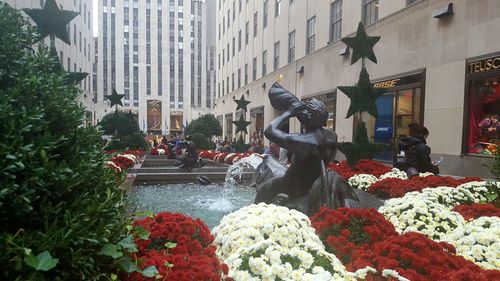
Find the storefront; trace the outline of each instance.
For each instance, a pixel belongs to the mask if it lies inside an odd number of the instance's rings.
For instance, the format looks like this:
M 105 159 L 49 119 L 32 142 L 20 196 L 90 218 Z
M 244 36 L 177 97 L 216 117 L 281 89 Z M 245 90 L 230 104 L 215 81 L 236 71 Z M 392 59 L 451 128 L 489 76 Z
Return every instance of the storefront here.
M 183 129 L 183 113 L 179 111 L 175 111 L 170 113 L 170 133 L 181 133 Z
M 162 115 L 161 106 L 162 102 L 159 100 L 148 100 L 147 103 L 147 132 L 151 134 L 162 134 Z
M 382 152 L 375 157 L 378 161 L 392 162 L 397 144 L 398 140 L 409 135 L 408 123 L 417 122 L 423 125 L 424 84 L 425 78 L 425 71 L 421 70 L 380 80 L 373 83 L 373 87 L 386 89 L 386 93 L 377 99 L 376 103 L 377 107 L 377 119 L 365 112 L 363 116 L 366 126 L 369 139 L 373 142 L 387 144 L 389 148 Z
M 233 137 L 233 122 L 232 124 L 233 118 L 233 114 L 231 113 L 225 115 L 225 126 L 224 135 L 224 139 L 228 141 L 231 141 Z
M 249 135 L 253 137 L 253 133 L 257 133 L 258 134 L 263 135 L 264 127 L 264 106 L 256 108 L 250 110 L 250 122 L 251 122 L 250 126 Z
M 468 59 L 466 62 L 466 75 L 464 117 L 464 132 L 462 154 L 475 155 L 491 156 L 496 153 L 500 140 L 500 53 L 496 53 L 479 57 Z

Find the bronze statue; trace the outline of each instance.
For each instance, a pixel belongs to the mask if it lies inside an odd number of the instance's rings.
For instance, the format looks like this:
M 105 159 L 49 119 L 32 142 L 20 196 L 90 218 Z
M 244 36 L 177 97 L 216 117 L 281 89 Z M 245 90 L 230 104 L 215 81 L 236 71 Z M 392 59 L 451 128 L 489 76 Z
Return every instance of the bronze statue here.
M 200 157 L 199 159 L 196 149 L 195 145 L 192 141 L 190 135 L 186 135 L 185 140 L 186 141 L 181 141 L 179 144 L 180 148 L 181 148 L 186 150 L 186 154 L 176 158 L 180 161 L 179 162 L 180 168 L 183 168 L 190 172 L 191 172 L 193 168 L 200 168 L 204 166 L 204 163 Z
M 270 123 L 264 133 L 269 140 L 293 153 L 291 164 L 288 169 L 275 161 L 271 157 L 267 157 L 257 169 L 254 179 L 254 183 L 257 189 L 255 203 L 263 202 L 289 206 L 310 215 L 318 211 L 320 206 L 324 205 L 331 208 L 346 207 L 379 207 L 383 202 L 360 190 L 353 189 L 334 171 L 326 171 L 326 167 L 335 156 L 337 139 L 336 133 L 324 127 L 328 118 L 328 113 L 323 102 L 313 98 L 305 102 L 300 101 L 292 94 L 283 88 L 276 82 L 269 91 L 270 102 L 273 107 L 284 112 Z M 297 134 L 292 134 L 284 132 L 278 129 L 292 117 L 296 117 L 303 127 L 305 133 Z

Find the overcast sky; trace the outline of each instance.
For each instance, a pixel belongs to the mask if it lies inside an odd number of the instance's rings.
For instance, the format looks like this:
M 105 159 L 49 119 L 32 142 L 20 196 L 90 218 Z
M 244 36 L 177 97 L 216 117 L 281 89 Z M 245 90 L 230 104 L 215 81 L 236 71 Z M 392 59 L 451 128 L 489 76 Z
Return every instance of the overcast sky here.
M 99 36 L 98 35 L 98 3 L 97 1 L 99 0 L 93 0 L 93 35 L 95 37 Z

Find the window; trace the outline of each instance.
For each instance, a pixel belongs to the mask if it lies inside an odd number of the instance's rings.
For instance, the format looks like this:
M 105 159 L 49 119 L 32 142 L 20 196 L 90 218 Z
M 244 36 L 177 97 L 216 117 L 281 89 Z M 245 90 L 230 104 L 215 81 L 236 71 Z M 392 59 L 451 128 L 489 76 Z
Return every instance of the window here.
M 227 60 L 229 63 L 230 57 L 230 45 L 228 42 L 227 47 Z
M 258 29 L 258 13 L 256 12 L 255 11 L 253 19 L 254 21 L 253 35 L 254 39 L 257 35 Z
M 295 1 L 294 0 L 290 0 L 289 3 L 291 6 Z
M 244 67 L 244 84 L 247 85 L 248 83 L 248 64 L 245 64 Z
M 238 79 L 237 77 L 238 81 L 237 86 L 239 88 L 241 88 L 241 69 L 238 69 Z
M 338 41 L 341 37 L 341 33 L 342 13 L 342 0 L 337 0 L 332 3 L 331 2 L 330 11 L 330 42 Z
M 245 44 L 248 44 L 249 40 L 249 23 L 247 20 L 245 27 Z
M 267 73 L 267 50 L 265 50 L 264 52 L 263 50 L 262 61 L 262 76 L 265 76 Z
M 232 80 L 232 91 L 234 91 L 235 87 L 235 75 L 236 74 L 232 73 L 232 78 L 231 76 Z
M 288 38 L 288 63 L 295 61 L 295 30 L 291 32 L 290 31 Z
M 239 0 L 239 12 L 243 11 L 242 10 L 242 0 Z
M 233 1 L 233 2 L 233 22 L 235 19 L 236 12 L 235 1 Z
M 276 0 L 275 5 L 275 17 L 279 16 L 281 13 L 281 0 Z
M 268 23 L 268 9 L 269 11 L 268 3 L 269 1 L 267 0 L 265 2 L 264 0 L 263 13 L 263 28 L 266 28 Z
M 227 26 L 229 30 L 230 24 L 230 11 L 228 8 L 227 13 Z
M 365 26 L 373 23 L 377 21 L 378 19 L 378 12 L 379 0 L 363 0 L 363 10 L 362 8 L 363 16 L 363 22 Z
M 235 47 L 236 43 L 235 42 L 235 37 L 233 37 L 232 40 L 232 55 L 234 58 L 235 54 Z
M 257 59 L 255 56 L 253 59 L 253 67 L 252 80 L 255 81 L 257 77 Z
M 314 16 L 308 20 L 307 23 L 307 37 L 306 54 L 308 54 L 314 51 L 315 49 L 315 16 Z
M 406 0 L 406 5 L 408 6 L 413 4 L 419 1 L 420 0 Z
M 238 51 L 241 51 L 241 46 L 242 44 L 241 45 L 242 41 L 242 37 L 241 39 L 242 34 L 241 30 L 239 30 L 238 35 Z
M 280 50 L 280 43 L 279 41 L 275 43 L 274 48 L 274 70 L 278 69 L 279 67 Z

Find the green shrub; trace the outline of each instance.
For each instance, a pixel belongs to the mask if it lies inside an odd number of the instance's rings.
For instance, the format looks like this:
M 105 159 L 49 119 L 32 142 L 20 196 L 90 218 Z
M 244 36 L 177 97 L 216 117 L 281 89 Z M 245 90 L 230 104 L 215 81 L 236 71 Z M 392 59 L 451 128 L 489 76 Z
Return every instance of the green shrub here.
M 222 134 L 222 128 L 219 122 L 214 115 L 210 114 L 206 114 L 194 120 L 189 124 L 185 128 L 185 134 L 189 134 L 192 135 L 196 133 L 201 133 L 210 140 L 213 136 L 218 136 Z
M 204 149 L 206 150 L 215 148 L 213 146 L 207 138 L 201 133 L 193 133 L 195 134 L 191 135 L 192 140 L 195 145 L 197 149 Z
M 113 135 L 113 140 L 106 146 L 106 150 L 136 149 L 146 150 L 148 146 L 143 134 L 139 128 L 137 120 L 137 115 L 130 112 L 114 111 L 104 116 L 99 123 L 105 134 Z
M 353 167 L 359 160 L 364 159 L 373 159 L 374 156 L 388 147 L 384 144 L 370 143 L 368 139 L 366 127 L 364 122 L 360 122 L 356 128 L 353 142 L 346 142 L 338 143 L 338 148 L 346 157 L 348 164 Z
M 493 162 L 493 164 L 491 168 L 491 172 L 494 176 L 496 180 L 500 180 L 500 152 L 498 153 L 497 153 Z
M 245 143 L 245 142 L 242 135 L 240 135 L 240 136 L 234 145 L 234 148 L 236 152 L 243 153 L 248 151 L 249 145 Z
M 80 91 L 73 85 L 66 85 L 63 71 L 49 71 L 55 60 L 45 47 L 40 47 L 36 54 L 32 50 L 37 34 L 20 13 L 4 4 L 0 4 L 0 86 L 0 167 L 2 174 L 0 182 L 0 280 L 94 280 L 105 279 L 110 262 L 108 257 L 97 254 L 106 242 L 116 242 L 124 231 L 125 224 L 124 211 L 124 192 L 118 187 L 117 179 L 109 169 L 104 168 L 105 158 L 100 145 L 100 133 L 94 128 L 82 128 L 84 111 L 77 100 Z

